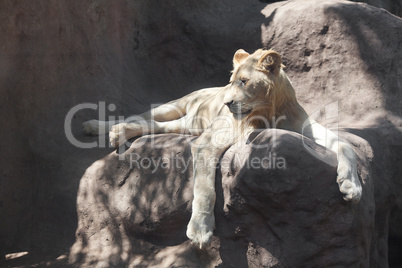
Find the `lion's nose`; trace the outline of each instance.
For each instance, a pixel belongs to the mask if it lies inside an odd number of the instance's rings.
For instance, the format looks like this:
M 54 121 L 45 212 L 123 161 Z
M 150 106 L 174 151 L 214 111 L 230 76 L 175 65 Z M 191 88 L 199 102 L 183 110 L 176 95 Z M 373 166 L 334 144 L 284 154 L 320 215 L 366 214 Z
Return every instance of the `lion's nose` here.
M 233 105 L 233 100 L 225 102 L 225 105 L 230 106 L 232 103 Z

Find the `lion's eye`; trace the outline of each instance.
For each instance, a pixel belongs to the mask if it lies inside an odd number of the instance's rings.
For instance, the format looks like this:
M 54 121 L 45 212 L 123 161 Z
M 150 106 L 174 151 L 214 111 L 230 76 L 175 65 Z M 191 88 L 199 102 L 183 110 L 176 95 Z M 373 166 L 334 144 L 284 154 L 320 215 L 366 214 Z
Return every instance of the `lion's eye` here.
M 241 80 L 241 85 L 244 86 L 247 84 L 248 80 L 249 79 L 241 79 L 240 82 Z

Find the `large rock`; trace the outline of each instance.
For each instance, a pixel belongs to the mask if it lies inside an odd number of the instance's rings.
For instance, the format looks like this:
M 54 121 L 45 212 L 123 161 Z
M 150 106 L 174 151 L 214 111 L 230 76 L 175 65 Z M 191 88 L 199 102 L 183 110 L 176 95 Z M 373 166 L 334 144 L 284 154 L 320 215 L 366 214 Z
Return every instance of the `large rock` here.
M 268 47 L 273 47 L 284 54 L 288 73 L 296 89 L 298 98 L 309 113 L 318 115 L 332 105 L 338 106 L 340 113 L 333 115 L 338 119 L 337 126 L 366 140 L 373 149 L 374 156 L 375 174 L 380 179 L 374 180 L 376 195 L 376 226 L 387 224 L 389 209 L 396 204 L 390 218 L 390 234 L 391 238 L 402 237 L 402 229 L 400 224 L 402 207 L 401 180 L 402 171 L 400 166 L 402 143 L 401 134 L 402 130 L 400 101 L 402 97 L 400 79 L 402 68 L 398 63 L 402 58 L 401 46 L 402 40 L 402 22 L 400 18 L 392 15 L 384 10 L 375 8 L 366 4 L 357 4 L 345 1 L 321 1 L 319 5 L 314 1 L 294 1 L 296 2 L 276 3 L 268 6 L 261 12 L 269 19 L 262 27 L 263 43 Z M 322 122 L 331 127 L 331 118 L 321 115 Z M 384 243 L 381 247 L 386 255 L 387 249 Z M 292 19 L 287 19 L 292 11 Z M 317 107 L 317 101 L 322 104 Z
M 171 267 L 182 266 L 210 267 L 219 264 L 223 267 L 281 267 L 368 266 L 370 262 L 371 245 L 386 246 L 386 238 L 382 235 L 386 227 L 374 229 L 375 211 L 370 147 L 364 140 L 358 140 L 359 174 L 364 186 L 364 196 L 358 205 L 343 201 L 336 182 L 336 168 L 321 161 L 308 151 L 306 147 L 319 155 L 328 154 L 336 161 L 335 154 L 296 133 L 280 130 L 265 130 L 246 145 L 235 144 L 225 153 L 221 160 L 216 182 L 217 200 L 215 208 L 216 222 L 215 238 L 210 249 L 202 252 L 186 240 L 185 231 L 190 216 L 193 187 L 189 136 L 165 135 L 149 136 L 136 140 L 125 153 L 113 153 L 93 164 L 86 172 L 81 180 L 77 201 L 79 219 L 76 242 L 72 249 L 70 261 L 85 266 L 109 267 L 118 265 Z M 386 259 L 377 259 L 381 265 L 386 264 Z

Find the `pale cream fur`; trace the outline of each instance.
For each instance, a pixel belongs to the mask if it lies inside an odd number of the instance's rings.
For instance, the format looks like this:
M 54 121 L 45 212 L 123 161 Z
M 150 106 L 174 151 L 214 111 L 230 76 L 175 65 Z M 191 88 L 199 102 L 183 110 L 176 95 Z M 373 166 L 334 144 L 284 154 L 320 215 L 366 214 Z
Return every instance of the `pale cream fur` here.
M 282 116 L 286 120 L 280 120 L 275 127 L 298 132 L 312 139 L 316 142 L 336 152 L 338 159 L 338 176 L 337 181 L 345 200 L 357 202 L 361 199 L 362 189 L 357 173 L 356 158 L 351 146 L 341 140 L 335 134 L 309 118 L 304 110 L 296 100 L 295 92 L 283 69 L 281 57 L 276 51 L 259 49 L 251 55 L 243 50 L 238 50 L 235 54 L 233 60 L 234 69 L 229 84 L 225 87 L 201 89 L 179 99 L 160 106 L 140 115 L 141 121 L 118 123 L 93 120 L 84 123 L 84 131 L 90 135 L 103 134 L 110 128 L 110 141 L 112 145 L 117 146 L 123 143 L 128 139 L 150 133 L 187 133 L 199 136 L 191 146 L 194 169 L 194 199 L 192 205 L 192 216 L 187 227 L 187 235 L 193 243 L 202 248 L 210 244 L 213 233 L 214 226 L 215 184 L 215 165 L 217 160 L 227 148 L 235 143 L 246 139 L 253 130 L 267 127 L 266 123 Z

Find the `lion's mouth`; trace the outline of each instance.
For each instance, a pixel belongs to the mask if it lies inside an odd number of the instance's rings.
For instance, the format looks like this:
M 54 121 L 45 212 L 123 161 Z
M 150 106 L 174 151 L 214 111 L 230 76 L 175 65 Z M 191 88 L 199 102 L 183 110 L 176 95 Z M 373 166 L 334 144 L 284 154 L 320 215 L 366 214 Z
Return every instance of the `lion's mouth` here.
M 247 115 L 251 113 L 252 111 L 252 109 L 242 109 L 242 108 L 238 106 L 236 107 L 230 106 L 229 108 L 230 112 L 234 114 L 235 115 Z

